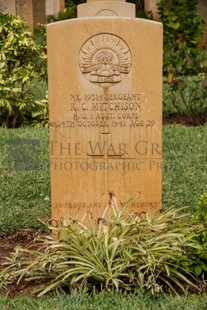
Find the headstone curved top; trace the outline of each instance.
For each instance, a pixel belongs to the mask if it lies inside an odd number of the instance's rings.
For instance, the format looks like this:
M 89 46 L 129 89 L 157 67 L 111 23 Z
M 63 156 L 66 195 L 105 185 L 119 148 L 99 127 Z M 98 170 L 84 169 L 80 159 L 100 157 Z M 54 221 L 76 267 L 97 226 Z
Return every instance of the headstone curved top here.
M 112 197 L 116 197 L 122 206 L 130 197 L 137 196 L 129 205 L 129 211 L 139 213 L 145 212 L 156 213 L 161 207 L 162 112 L 162 27 L 161 23 L 140 19 L 127 15 L 119 8 L 124 4 L 131 5 L 121 1 L 115 1 L 114 14 L 105 15 L 97 14 L 97 8 L 107 13 L 112 11 L 111 1 L 90 1 L 83 6 L 88 8 L 83 18 L 83 9 L 79 10 L 79 18 L 47 25 L 48 55 L 50 126 L 51 195 L 52 199 L 52 217 L 57 220 L 67 219 L 70 214 L 75 215 L 80 219 L 86 214 L 88 220 L 100 218 L 104 208 Z
M 82 4 L 78 5 L 77 11 L 78 13 L 78 17 L 98 17 L 111 16 L 115 17 L 119 16 L 124 17 L 135 17 L 135 4 L 130 3 L 126 3 L 125 0 L 114 0 L 116 1 L 106 0 L 102 1 L 100 0 L 88 0 L 87 3 Z

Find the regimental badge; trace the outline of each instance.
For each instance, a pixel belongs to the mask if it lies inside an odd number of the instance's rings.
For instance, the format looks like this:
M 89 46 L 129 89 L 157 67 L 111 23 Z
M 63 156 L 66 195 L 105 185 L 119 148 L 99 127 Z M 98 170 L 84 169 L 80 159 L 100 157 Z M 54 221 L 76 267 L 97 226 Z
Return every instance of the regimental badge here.
M 102 87 L 108 87 L 121 82 L 129 73 L 131 69 L 131 52 L 128 46 L 124 40 L 117 36 L 112 34 L 99 34 L 92 37 L 85 42 L 82 46 L 80 50 L 79 57 L 79 61 L 80 69 L 82 73 L 90 82 L 98 85 Z

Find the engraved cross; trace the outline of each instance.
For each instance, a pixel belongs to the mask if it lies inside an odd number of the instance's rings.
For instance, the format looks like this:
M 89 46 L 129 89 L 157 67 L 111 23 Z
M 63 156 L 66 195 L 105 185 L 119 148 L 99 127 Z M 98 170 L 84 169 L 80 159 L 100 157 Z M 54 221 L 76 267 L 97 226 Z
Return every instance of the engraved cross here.
M 100 145 L 97 143 L 93 150 L 92 154 L 87 153 L 89 154 L 87 155 L 93 157 L 93 159 L 104 159 L 104 190 L 105 194 L 108 193 L 108 175 L 109 167 L 108 162 L 110 158 L 112 158 L 117 159 L 122 158 L 125 153 L 123 149 L 120 148 L 118 153 L 116 153 L 115 149 L 112 143 L 109 144 L 109 137 L 111 133 L 109 132 L 102 132 L 101 135 L 103 137 L 103 141 Z

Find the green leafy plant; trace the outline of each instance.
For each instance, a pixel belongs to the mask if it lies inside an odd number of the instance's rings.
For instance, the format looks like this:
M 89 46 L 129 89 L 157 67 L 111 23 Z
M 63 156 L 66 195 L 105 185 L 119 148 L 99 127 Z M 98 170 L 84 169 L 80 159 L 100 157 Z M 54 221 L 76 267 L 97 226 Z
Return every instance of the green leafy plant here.
M 193 270 L 194 270 L 197 275 L 203 280 L 207 280 L 207 193 L 204 193 L 204 194 L 200 196 L 198 204 L 195 209 L 195 212 L 192 221 L 197 224 L 201 224 L 201 228 L 200 229 L 197 233 L 196 241 L 197 245 L 195 251 L 193 251 L 192 256 L 194 262 L 191 268 Z
M 178 75 L 182 75 L 193 74 L 197 73 L 194 64 L 194 58 L 198 55 L 199 51 L 197 47 L 203 35 L 202 30 L 203 32 L 204 23 L 201 18 L 197 14 L 198 0 L 178 0 L 161 0 L 158 4 L 158 12 L 162 23 L 164 27 L 164 72 L 171 73 Z
M 194 220 L 201 222 L 207 223 L 207 193 L 204 193 L 204 194 L 200 196 L 198 204 L 196 207 L 196 212 L 194 216 Z
M 163 69 L 169 85 L 165 84 L 164 91 L 164 113 L 169 115 L 170 110 L 179 114 L 186 117 L 192 125 L 204 124 L 207 120 L 207 86 L 206 74 L 207 70 L 206 51 L 198 49 L 198 45 L 202 38 L 204 23 L 201 18 L 197 15 L 198 0 L 194 0 L 190 1 L 186 0 L 161 0 L 158 4 L 158 12 L 164 28 L 164 48 Z M 170 105 L 173 107 L 170 109 Z
M 184 116 L 188 119 L 191 124 L 196 125 L 203 124 L 207 122 L 207 79 L 205 73 L 198 76 L 177 76 L 167 83 L 165 81 L 164 96 L 164 110 L 166 114 L 166 106 L 170 111 L 174 111 Z M 169 100 L 172 107 L 172 109 L 169 108 Z
M 48 127 L 49 119 L 48 101 L 48 91 L 46 90 L 44 98 L 35 101 L 34 109 L 33 107 L 32 114 L 33 119 L 31 125 L 35 127 Z
M 119 209 L 114 199 L 110 206 L 104 210 L 103 217 L 98 219 L 97 223 L 91 227 L 84 224 L 84 221 L 79 221 L 70 216 L 69 224 L 56 227 L 48 226 L 54 232 L 44 240 L 40 250 L 33 250 L 16 248 L 15 252 L 5 268 L 0 273 L 0 282 L 2 287 L 14 283 L 20 284 L 27 282 L 35 284 L 34 292 L 41 296 L 49 292 L 62 290 L 70 292 L 78 291 L 85 292 L 93 290 L 113 290 L 129 292 L 148 291 L 153 295 L 157 296 L 168 287 L 172 291 L 177 294 L 177 289 L 185 291 L 187 285 L 193 285 L 193 276 L 185 266 L 191 265 L 191 259 L 186 255 L 187 251 L 194 248 L 193 239 L 194 235 L 187 221 L 183 221 L 184 215 L 179 215 L 177 211 L 172 209 L 152 217 L 148 213 L 145 218 L 138 214 L 126 214 L 128 204 Z
M 0 125 L 8 127 L 17 127 L 32 119 L 32 115 L 31 114 L 35 101 L 32 94 L 32 90 L 39 84 L 39 82 L 46 79 L 46 56 L 44 48 L 42 44 L 40 45 L 35 42 L 24 21 L 20 17 L 16 17 L 11 14 L 4 14 L 0 12 L 0 105 L 1 109 L 0 116 Z
M 46 53 L 46 25 L 39 23 L 38 23 L 35 28 L 34 31 L 34 39 L 35 43 L 41 46 L 42 46 L 43 49 Z

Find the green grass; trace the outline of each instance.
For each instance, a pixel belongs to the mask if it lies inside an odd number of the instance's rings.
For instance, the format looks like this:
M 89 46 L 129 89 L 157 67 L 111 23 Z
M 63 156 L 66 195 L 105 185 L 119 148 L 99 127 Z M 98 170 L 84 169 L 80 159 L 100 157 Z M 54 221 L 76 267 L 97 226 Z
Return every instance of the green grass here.
M 11 299 L 0 298 L 0 305 L 2 310 L 67 310 L 140 310 L 207 310 L 207 294 L 199 295 L 184 295 L 179 297 L 165 296 L 156 299 L 149 295 L 145 294 L 123 296 L 122 294 L 114 293 L 110 293 L 106 293 L 94 294 L 90 296 L 79 294 L 72 296 L 63 295 L 56 297 L 45 297 L 37 300 L 27 297 L 22 297 Z
M 8 231 L 15 231 L 27 228 L 39 229 L 43 227 L 38 218 L 43 220 L 50 217 L 50 202 L 48 199 L 50 195 L 49 166 L 49 140 L 48 129 L 42 128 L 37 129 L 29 128 L 9 129 L 0 128 L 0 137 L 1 141 L 0 148 L 0 228 L 0 234 L 4 234 Z M 200 195 L 207 191 L 207 126 L 193 127 L 186 127 L 177 125 L 163 126 L 163 205 L 165 209 L 172 206 L 178 207 L 185 206 L 191 206 L 193 208 L 196 204 Z M 39 164 L 39 168 L 35 170 L 22 171 L 13 169 L 16 161 L 11 159 L 10 149 L 8 149 L 9 141 L 13 139 L 35 139 L 39 140 L 39 150 L 35 156 Z M 12 169 L 9 170 L 9 163 L 12 163 Z M 29 153 L 29 156 L 34 155 Z
M 200 195 L 207 191 L 207 126 L 193 127 L 186 127 L 178 125 L 172 125 L 170 126 L 164 126 L 163 131 L 163 204 L 164 208 L 172 206 L 195 206 Z
M 15 231 L 27 228 L 33 228 L 37 229 L 43 226 L 38 220 L 38 218 L 43 220 L 50 217 L 50 201 L 48 201 L 48 197 L 50 197 L 49 172 L 49 147 L 48 130 L 44 129 L 36 129 L 27 127 L 29 128 L 13 129 L 0 129 L 0 137 L 1 141 L 0 148 L 0 181 L 1 185 L 0 192 L 0 234 L 3 234 L 8 231 Z M 11 151 L 9 147 L 10 140 L 17 140 L 19 145 L 19 139 L 26 139 L 39 140 L 39 145 L 36 156 L 32 159 L 39 163 L 39 167 L 34 170 L 15 170 L 15 160 L 12 160 Z M 19 151 L 17 146 L 13 156 L 22 156 L 22 163 L 26 163 L 28 154 L 31 158 L 33 154 L 28 153 L 27 147 L 26 145 Z M 8 168 L 11 164 L 11 169 Z

